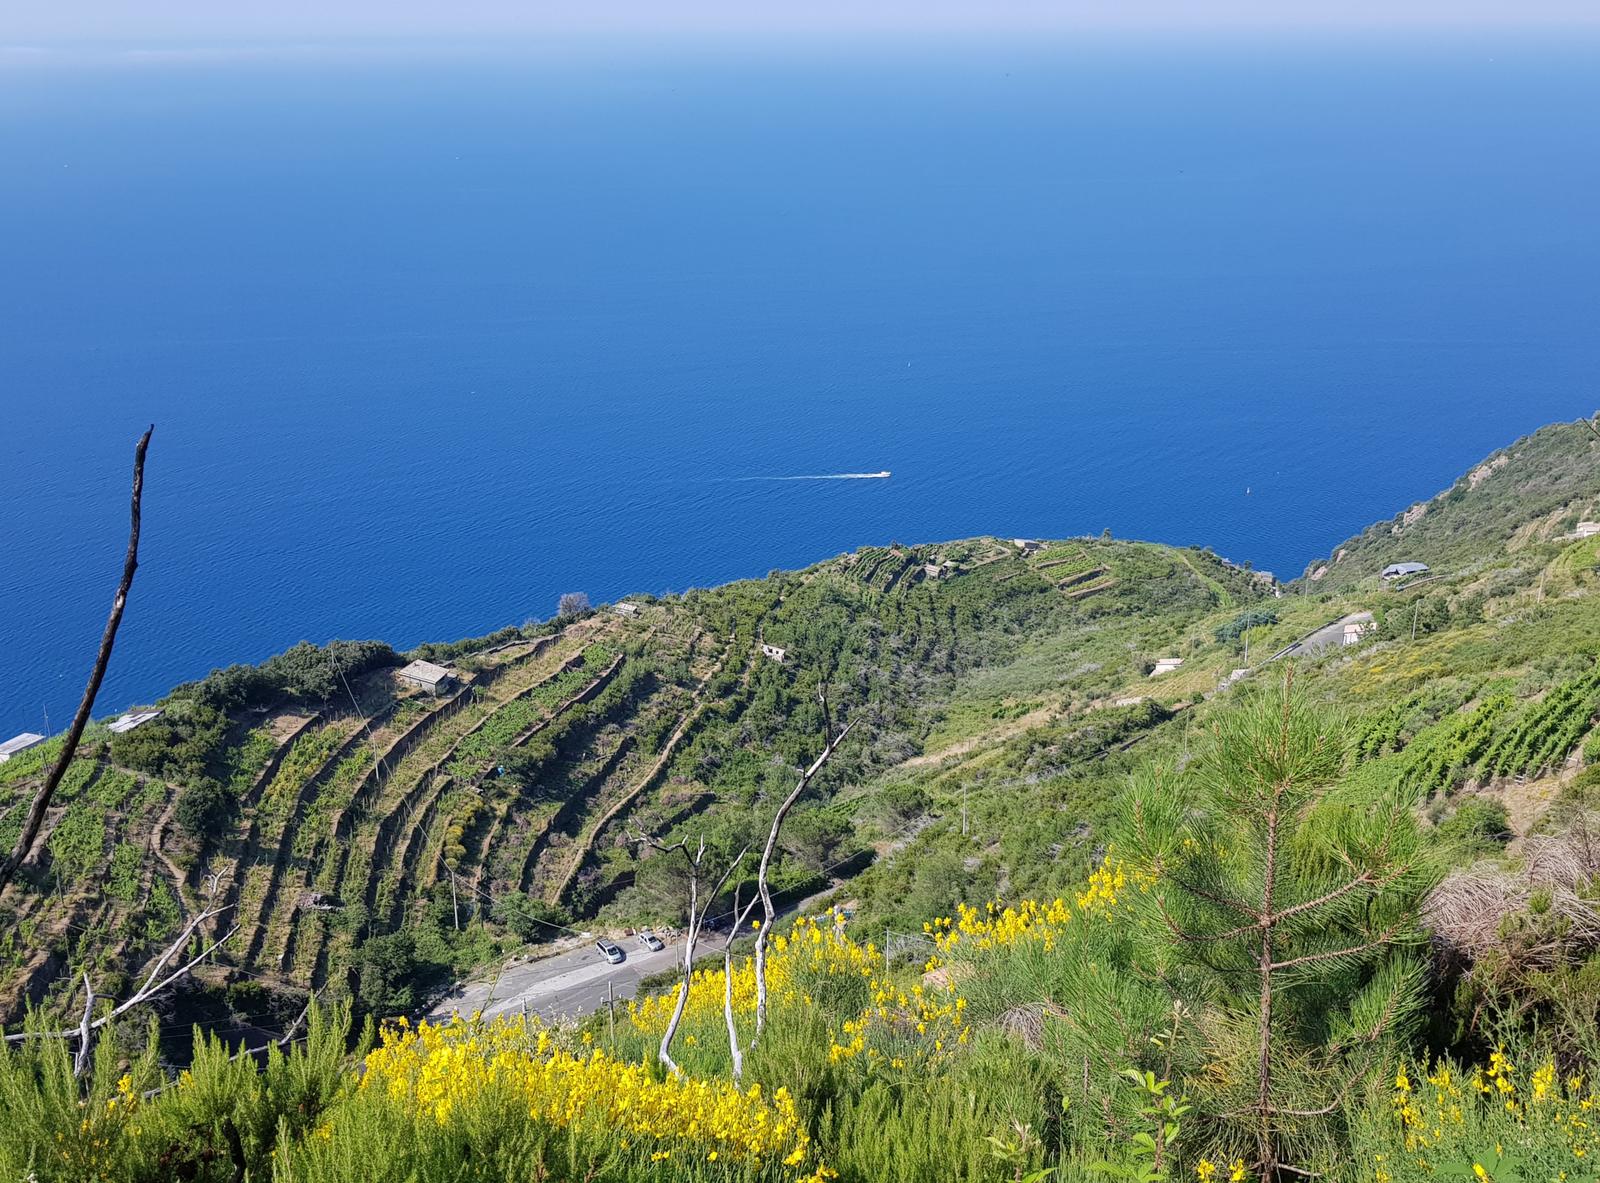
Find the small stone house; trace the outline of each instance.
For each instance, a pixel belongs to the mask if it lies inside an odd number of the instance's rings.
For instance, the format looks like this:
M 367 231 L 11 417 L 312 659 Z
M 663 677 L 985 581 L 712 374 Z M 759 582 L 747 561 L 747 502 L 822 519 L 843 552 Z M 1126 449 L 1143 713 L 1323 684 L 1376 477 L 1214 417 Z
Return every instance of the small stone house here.
M 412 686 L 432 695 L 438 695 L 446 692 L 456 682 L 456 675 L 453 671 L 439 665 L 419 659 L 413 661 L 398 671 L 397 677 L 403 684 Z

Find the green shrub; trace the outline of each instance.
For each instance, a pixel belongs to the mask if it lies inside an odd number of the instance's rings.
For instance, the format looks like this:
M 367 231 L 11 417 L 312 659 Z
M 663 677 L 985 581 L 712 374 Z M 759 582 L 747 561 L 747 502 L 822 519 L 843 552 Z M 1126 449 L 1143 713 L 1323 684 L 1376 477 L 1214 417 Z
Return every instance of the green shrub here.
M 1513 836 L 1506 807 L 1499 799 L 1480 796 L 1470 796 L 1460 802 L 1455 809 L 1438 827 L 1438 836 L 1461 847 L 1464 852 L 1475 853 L 1497 849 L 1504 846 Z

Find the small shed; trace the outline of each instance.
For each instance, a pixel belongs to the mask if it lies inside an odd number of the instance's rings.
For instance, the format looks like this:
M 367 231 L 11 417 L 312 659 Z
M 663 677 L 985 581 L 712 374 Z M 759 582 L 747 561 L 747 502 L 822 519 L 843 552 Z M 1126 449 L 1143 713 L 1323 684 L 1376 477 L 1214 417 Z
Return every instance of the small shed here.
M 1041 551 L 1044 547 L 1044 542 L 1032 539 L 1014 538 L 1012 540 L 1013 544 L 1026 554 Z
M 769 644 L 763 642 L 760 646 L 761 652 L 770 659 L 780 664 L 784 663 L 786 659 L 786 650 L 781 647 Z
M 624 601 L 613 604 L 611 609 L 614 614 L 626 617 L 633 617 L 637 615 L 640 609 L 638 604 L 626 601 Z
M 402 682 L 416 687 L 432 695 L 438 695 L 446 691 L 457 680 L 454 671 L 430 662 L 418 659 L 413 661 L 399 671 L 397 676 Z
M 4 763 L 14 756 L 45 743 L 45 737 L 36 733 L 22 733 L 0 744 L 0 763 Z
M 1383 569 L 1381 576 L 1384 580 L 1390 581 L 1428 572 L 1430 568 L 1425 564 L 1418 562 L 1401 562 L 1392 564 Z
M 146 723 L 160 717 L 163 713 L 159 708 L 145 711 L 125 713 L 108 725 L 108 731 L 117 734 L 123 734 L 129 732 Z
M 1156 660 L 1154 667 L 1150 674 L 1151 678 L 1172 672 L 1181 666 L 1185 660 L 1181 657 L 1164 657 Z

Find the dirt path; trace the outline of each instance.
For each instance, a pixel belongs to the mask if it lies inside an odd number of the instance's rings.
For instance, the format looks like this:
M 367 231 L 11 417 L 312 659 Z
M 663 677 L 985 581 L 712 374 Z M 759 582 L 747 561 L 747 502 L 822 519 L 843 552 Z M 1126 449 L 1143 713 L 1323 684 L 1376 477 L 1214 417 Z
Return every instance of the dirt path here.
M 910 757 L 889 770 L 927 767 L 940 764 L 950 758 L 968 755 L 980 747 L 989 746 L 991 741 L 1001 742 L 1030 729 L 1047 723 L 1062 707 L 1057 703 L 1040 707 L 1026 714 L 985 730 L 982 734 L 958 741 L 939 750 Z

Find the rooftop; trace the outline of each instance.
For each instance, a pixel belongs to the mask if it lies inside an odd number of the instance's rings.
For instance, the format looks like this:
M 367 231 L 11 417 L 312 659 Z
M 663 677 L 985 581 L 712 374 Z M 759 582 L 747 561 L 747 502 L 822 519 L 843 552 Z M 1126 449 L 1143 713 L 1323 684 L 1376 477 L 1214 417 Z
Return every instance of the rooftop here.
M 120 734 L 128 732 L 160 716 L 163 712 L 159 708 L 145 711 L 125 713 L 108 725 L 108 730 L 114 733 Z
M 1401 562 L 1399 563 L 1391 564 L 1383 569 L 1382 576 L 1388 578 L 1425 572 L 1429 570 L 1426 564 L 1418 562 Z
M 454 676 L 453 672 L 449 669 L 424 660 L 419 659 L 411 662 L 399 671 L 399 676 L 404 679 L 430 685 L 435 685 Z
M 22 733 L 0 744 L 0 758 L 6 758 L 44 743 L 45 737 L 36 733 Z

